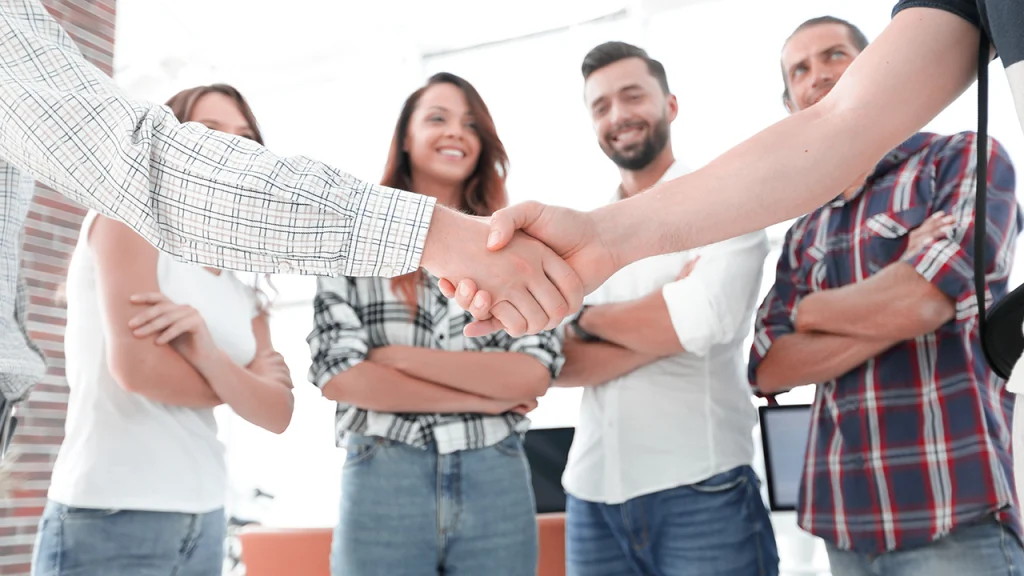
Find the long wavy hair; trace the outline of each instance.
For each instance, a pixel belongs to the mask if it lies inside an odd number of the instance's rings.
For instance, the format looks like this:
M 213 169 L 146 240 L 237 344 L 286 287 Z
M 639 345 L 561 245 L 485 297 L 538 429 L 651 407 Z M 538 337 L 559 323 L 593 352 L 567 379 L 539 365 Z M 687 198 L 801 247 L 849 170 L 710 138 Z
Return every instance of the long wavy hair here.
M 508 199 L 505 185 L 509 167 L 509 160 L 504 146 L 497 134 L 493 120 L 487 107 L 477 90 L 466 80 L 454 74 L 442 72 L 430 77 L 425 85 L 414 92 L 406 99 L 396 125 L 381 185 L 406 190 L 412 190 L 412 168 L 410 156 L 404 149 L 411 118 L 422 96 L 430 87 L 440 84 L 450 84 L 460 89 L 466 99 L 475 124 L 475 129 L 480 141 L 480 153 L 476 167 L 464 183 L 459 203 L 454 208 L 474 216 L 489 216 L 499 209 L 507 205 Z M 423 277 L 421 270 L 391 279 L 391 290 L 415 312 L 417 308 L 416 289 Z

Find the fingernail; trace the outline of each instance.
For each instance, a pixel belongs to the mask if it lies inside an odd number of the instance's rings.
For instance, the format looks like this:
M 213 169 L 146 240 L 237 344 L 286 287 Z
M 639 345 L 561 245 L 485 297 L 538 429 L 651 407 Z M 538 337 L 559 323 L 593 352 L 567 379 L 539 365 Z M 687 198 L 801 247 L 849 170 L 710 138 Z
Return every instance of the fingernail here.
M 472 307 L 477 308 L 483 308 L 484 304 L 483 300 L 483 296 L 481 294 L 477 294 L 474 298 L 472 303 Z
M 460 281 L 459 290 L 460 294 L 463 296 L 469 296 L 470 292 L 468 286 L 461 282 Z
M 488 247 L 492 247 L 496 245 L 501 237 L 501 233 L 496 230 L 490 233 L 488 237 L 487 244 Z

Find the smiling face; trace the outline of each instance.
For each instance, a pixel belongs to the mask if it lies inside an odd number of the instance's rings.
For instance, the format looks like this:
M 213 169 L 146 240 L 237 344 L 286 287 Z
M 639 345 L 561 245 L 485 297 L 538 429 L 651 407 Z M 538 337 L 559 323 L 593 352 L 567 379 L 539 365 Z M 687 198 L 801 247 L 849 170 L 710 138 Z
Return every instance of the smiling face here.
M 438 83 L 424 90 L 410 119 L 404 147 L 409 156 L 413 181 L 431 180 L 439 184 L 462 186 L 477 166 L 480 155 L 481 143 L 467 99 L 460 88 L 448 83 Z
M 829 23 L 812 26 L 794 33 L 782 49 L 781 62 L 788 92 L 785 103 L 791 113 L 805 109 L 817 103 L 828 94 L 842 75 L 860 52 L 855 45 L 849 29 L 842 24 Z
M 594 71 L 585 82 L 584 95 L 600 147 L 611 160 L 622 169 L 636 171 L 647 167 L 666 148 L 670 133 L 669 126 L 678 113 L 678 105 L 674 96 L 666 94 L 643 60 L 631 57 L 616 61 Z

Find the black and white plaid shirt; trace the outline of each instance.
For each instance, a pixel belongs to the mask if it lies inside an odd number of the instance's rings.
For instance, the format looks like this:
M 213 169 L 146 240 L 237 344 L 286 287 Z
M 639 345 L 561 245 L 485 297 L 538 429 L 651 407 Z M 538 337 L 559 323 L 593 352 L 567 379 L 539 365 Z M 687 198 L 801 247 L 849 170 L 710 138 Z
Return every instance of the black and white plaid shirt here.
M 409 309 L 391 290 L 389 281 L 381 278 L 320 278 L 314 304 L 314 328 L 308 338 L 312 357 L 309 380 L 321 388 L 336 375 L 366 360 L 371 349 L 391 345 L 413 346 L 455 351 L 516 352 L 528 354 L 547 368 L 555 379 L 564 363 L 561 342 L 552 331 L 515 338 L 503 331 L 481 338 L 465 338 L 462 330 L 472 317 L 443 295 L 437 286 L 437 279 L 427 274 L 427 282 L 421 283 L 417 293 L 419 306 L 414 319 Z M 511 412 L 500 415 L 462 414 L 398 414 L 374 412 L 339 403 L 336 415 L 336 441 L 340 447 L 347 432 L 381 437 L 424 448 L 433 442 L 440 454 L 491 446 L 515 432 L 525 432 L 530 420 Z
M 246 139 L 210 130 L 197 123 L 179 124 L 167 107 L 129 98 L 104 73 L 85 60 L 68 35 L 37 0 L 0 0 L 0 159 L 0 216 L 0 395 L 18 400 L 43 373 L 43 363 L 24 332 L 24 297 L 19 298 L 18 259 L 21 232 L 33 190 L 30 175 L 84 206 L 125 222 L 156 247 L 182 260 L 233 270 L 325 276 L 394 276 L 417 270 L 435 199 L 362 182 L 346 173 L 304 157 L 282 158 Z

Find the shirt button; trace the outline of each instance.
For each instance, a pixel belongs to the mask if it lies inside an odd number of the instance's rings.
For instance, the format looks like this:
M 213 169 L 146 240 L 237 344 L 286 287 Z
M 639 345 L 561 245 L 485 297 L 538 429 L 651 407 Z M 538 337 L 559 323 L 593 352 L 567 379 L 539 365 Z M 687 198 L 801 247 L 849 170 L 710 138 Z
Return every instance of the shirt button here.
M 385 266 L 381 268 L 380 273 L 382 277 L 389 278 L 394 275 L 394 268 L 389 266 Z
M 286 261 L 281 263 L 279 269 L 281 274 L 288 274 L 292 273 L 293 269 L 293 265 L 289 262 Z

